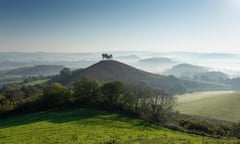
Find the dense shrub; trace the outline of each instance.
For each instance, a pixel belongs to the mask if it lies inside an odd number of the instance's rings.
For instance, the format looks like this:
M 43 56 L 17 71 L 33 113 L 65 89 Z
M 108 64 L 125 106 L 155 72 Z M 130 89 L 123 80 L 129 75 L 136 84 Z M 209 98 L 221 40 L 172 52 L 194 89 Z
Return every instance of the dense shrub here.
M 55 83 L 50 86 L 44 89 L 43 95 L 42 95 L 41 99 L 41 103 L 47 108 L 61 107 L 67 105 L 70 101 L 71 92 L 70 91 L 67 87 L 63 86 L 62 85 L 58 83 Z
M 110 106 L 116 106 L 116 107 L 120 105 L 123 100 L 124 102 L 123 97 L 124 99 L 125 89 L 123 83 L 122 83 L 119 81 L 110 81 L 112 82 L 108 82 L 102 85 L 101 90 L 102 95 L 104 96 L 104 100 L 105 100 L 104 102 Z
M 22 101 L 24 97 L 24 93 L 21 89 L 21 85 L 19 84 L 8 84 L 10 85 L 5 85 L 2 90 L 1 92 L 5 95 L 4 96 L 14 104 L 14 107 L 17 107 L 18 103 Z
M 0 113 L 5 113 L 9 111 L 13 110 L 13 105 L 8 99 L 1 95 L 0 96 Z
M 91 79 L 85 78 L 84 78 L 80 80 L 76 82 L 75 82 L 73 86 L 74 86 L 73 90 L 74 94 L 74 99 L 77 103 L 84 104 L 92 104 L 101 101 L 100 89 L 100 84 L 96 81 Z
M 232 126 L 232 135 L 240 139 L 240 122 L 237 123 Z
M 185 128 L 185 129 L 190 131 L 193 132 L 199 133 L 207 135 L 212 135 L 227 136 L 229 135 L 231 128 L 228 126 L 215 123 L 211 123 L 204 120 L 196 120 L 186 119 L 182 119 L 178 121 L 181 127 Z

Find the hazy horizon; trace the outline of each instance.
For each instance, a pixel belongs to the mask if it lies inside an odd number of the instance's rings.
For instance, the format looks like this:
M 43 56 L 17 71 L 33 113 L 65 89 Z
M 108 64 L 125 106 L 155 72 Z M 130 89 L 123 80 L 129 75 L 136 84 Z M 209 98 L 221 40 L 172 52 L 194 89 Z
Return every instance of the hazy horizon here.
M 0 51 L 25 52 L 63 52 L 74 53 L 112 51 L 138 51 L 181 52 L 226 53 L 240 53 L 240 44 L 239 40 L 240 36 L 240 2 L 237 0 L 198 0 L 200 1 L 184 0 L 180 1 L 176 0 L 165 1 L 151 0 L 125 0 L 121 1 L 105 0 L 82 0 L 78 1 L 72 0 L 2 0 L 0 3 Z

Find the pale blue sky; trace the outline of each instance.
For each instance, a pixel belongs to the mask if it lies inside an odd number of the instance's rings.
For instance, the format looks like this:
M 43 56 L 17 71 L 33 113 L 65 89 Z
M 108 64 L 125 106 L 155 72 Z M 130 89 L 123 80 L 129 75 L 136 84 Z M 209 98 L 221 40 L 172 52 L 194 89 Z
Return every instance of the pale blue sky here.
M 0 51 L 39 51 L 62 52 L 83 52 L 106 51 L 124 51 L 128 50 L 135 51 L 186 51 L 209 52 L 240 52 L 240 0 L 0 0 Z

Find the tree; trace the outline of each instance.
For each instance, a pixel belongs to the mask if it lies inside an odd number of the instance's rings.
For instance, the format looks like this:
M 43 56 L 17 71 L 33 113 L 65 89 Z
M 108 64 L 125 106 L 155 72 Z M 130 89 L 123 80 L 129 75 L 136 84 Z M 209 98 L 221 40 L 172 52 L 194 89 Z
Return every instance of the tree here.
M 59 80 L 61 83 L 65 83 L 72 75 L 72 73 L 71 69 L 67 68 L 65 68 L 60 71 Z
M 109 105 L 114 106 L 118 106 L 120 104 L 125 92 L 125 89 L 123 83 L 119 81 L 110 81 L 112 82 L 108 82 L 102 85 L 104 86 L 101 87 L 101 91 L 103 95 L 106 99 L 106 101 Z
M 89 103 L 93 103 L 101 101 L 100 95 L 99 88 L 100 87 L 98 82 L 94 80 L 88 78 L 84 78 L 80 80 L 76 82 L 75 82 L 73 86 L 74 86 L 73 91 L 74 89 L 74 97 L 77 102 L 83 104 Z
M 45 107 L 48 108 L 60 107 L 64 106 L 69 103 L 70 99 L 71 93 L 68 89 L 68 88 L 65 87 L 58 83 L 55 83 L 51 85 L 51 86 L 44 89 L 43 95 L 41 99 L 42 102 Z
M 142 118 L 146 120 L 162 122 L 166 121 L 168 117 L 172 110 L 175 103 L 175 97 L 172 96 L 162 92 L 158 90 L 153 90 L 149 88 L 145 87 L 133 87 L 129 89 L 127 93 L 129 93 L 128 95 L 128 99 L 131 99 L 133 105 L 132 109 L 133 107 L 134 112 L 138 113 L 141 117 Z
M 108 54 L 104 53 L 102 55 L 103 60 L 106 59 L 112 59 L 113 58 L 112 54 Z
M 39 85 L 24 85 L 21 87 L 21 91 L 23 91 L 25 95 L 26 99 L 27 97 L 31 97 L 40 96 L 43 92 L 43 88 L 40 88 Z
M 153 120 L 155 121 L 159 121 L 163 122 L 166 121 L 175 104 L 175 97 L 172 96 L 165 93 L 163 93 L 160 91 L 154 91 L 152 96 L 149 101 L 150 103 L 150 107 L 149 109 Z
M 0 113 L 7 112 L 13 109 L 13 105 L 12 104 L 8 99 L 1 95 L 0 96 Z
M 19 84 L 11 84 L 4 86 L 4 87 L 2 91 L 6 98 L 13 102 L 13 103 L 15 107 L 19 104 L 17 103 L 21 103 L 22 99 L 25 97 L 24 93 L 21 89 L 21 85 Z
M 60 76 L 64 77 L 68 77 L 72 75 L 71 69 L 64 67 L 66 68 L 63 68 L 60 72 Z

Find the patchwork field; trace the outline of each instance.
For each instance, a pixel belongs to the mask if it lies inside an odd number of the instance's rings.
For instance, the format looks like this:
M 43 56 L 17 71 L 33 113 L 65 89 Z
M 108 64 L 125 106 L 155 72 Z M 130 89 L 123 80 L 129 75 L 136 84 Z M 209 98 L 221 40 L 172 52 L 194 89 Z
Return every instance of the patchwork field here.
M 0 143 L 3 144 L 7 143 L 24 144 L 62 143 L 90 144 L 112 144 L 119 143 L 130 144 L 134 143 L 143 144 L 152 144 L 150 143 L 159 144 L 170 144 L 174 143 L 179 144 L 184 144 L 188 143 L 201 144 L 212 143 L 210 144 L 229 143 L 236 143 L 239 141 L 233 140 L 221 140 L 178 132 L 155 126 L 146 124 L 139 120 L 132 118 L 130 118 L 125 115 L 111 113 L 104 111 L 99 111 L 93 110 L 76 108 L 78 109 L 58 110 L 60 111 L 45 112 L 23 115 L 0 120 Z
M 240 93 L 238 93 L 230 91 L 222 91 L 218 92 L 202 92 L 189 94 L 178 96 L 177 95 L 178 103 L 175 109 L 182 113 L 187 114 L 202 116 L 212 118 L 223 120 L 238 122 L 240 119 Z

